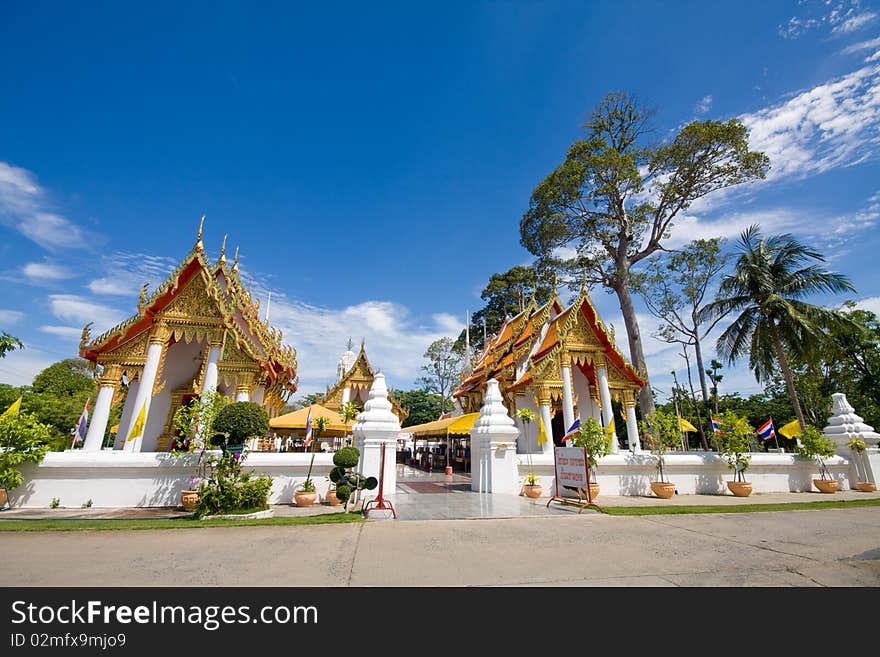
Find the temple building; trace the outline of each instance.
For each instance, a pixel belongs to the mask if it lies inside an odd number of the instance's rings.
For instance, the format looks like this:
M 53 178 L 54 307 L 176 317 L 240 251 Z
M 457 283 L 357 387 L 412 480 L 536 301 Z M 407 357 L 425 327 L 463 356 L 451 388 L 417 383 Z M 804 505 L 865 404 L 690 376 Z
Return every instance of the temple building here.
M 296 351 L 282 342 L 282 334 L 259 317 L 259 299 L 253 300 L 240 279 L 237 248 L 231 267 L 226 260 L 224 239 L 219 258 L 212 266 L 206 256 L 202 239 L 203 216 L 195 246 L 168 278 L 149 296 L 143 286 L 135 315 L 95 338 L 90 335 L 90 324 L 84 328 L 78 354 L 102 367 L 97 398 L 83 449 L 89 451 L 101 450 L 113 398 L 124 378 L 129 385 L 114 447 L 128 451 L 165 451 L 171 448 L 174 431 L 172 421 L 175 411 L 193 398 L 214 390 L 237 401 L 253 401 L 262 405 L 272 418 L 280 413 L 290 395 L 298 389 Z M 142 435 L 128 440 L 141 412 L 146 419 Z
M 640 375 L 616 348 L 613 331 L 607 331 L 593 304 L 584 285 L 575 301 L 567 308 L 563 307 L 556 292 L 546 304 L 538 308 L 533 298 L 522 312 L 506 320 L 495 336 L 490 337 L 472 371 L 467 374 L 453 395 L 462 413 L 476 413 L 481 409 L 488 379 L 498 380 L 505 407 L 513 418 L 518 409 L 529 408 L 538 414 L 552 439 L 538 447 L 538 422 L 531 422 L 524 426 L 517 420 L 522 430 L 518 451 L 525 453 L 543 452 L 552 455 L 552 450 L 578 418 L 594 417 L 602 426 L 608 426 L 613 419 L 612 399 L 619 401 L 625 409 L 625 418 L 630 449 L 640 451 L 635 409 L 639 391 L 645 384 L 646 377 Z M 612 443 L 612 452 L 617 453 L 620 448 L 616 439 Z
M 328 386 L 326 392 L 321 400 L 321 404 L 327 408 L 336 412 L 340 412 L 343 404 L 353 402 L 362 410 L 369 397 L 369 392 L 373 384 L 376 374 L 369 362 L 365 350 L 365 341 L 362 341 L 359 353 L 355 355 L 351 348 L 351 339 L 347 349 L 337 364 L 337 379 L 333 386 Z M 388 393 L 392 404 L 392 411 L 402 423 L 408 415 L 408 411 L 402 408 L 394 398 L 392 393 Z

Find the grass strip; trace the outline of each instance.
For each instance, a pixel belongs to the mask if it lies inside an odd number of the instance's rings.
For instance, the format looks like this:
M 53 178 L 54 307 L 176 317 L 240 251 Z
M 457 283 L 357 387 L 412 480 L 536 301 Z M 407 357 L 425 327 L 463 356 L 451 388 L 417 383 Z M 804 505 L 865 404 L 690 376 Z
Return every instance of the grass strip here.
M 828 509 L 840 509 L 870 506 L 880 506 L 880 498 L 873 499 L 777 503 L 722 505 L 695 505 L 679 506 L 675 505 L 661 506 L 620 507 L 610 506 L 601 507 L 601 511 L 607 515 L 622 516 L 669 515 L 719 513 L 744 513 Z
M 88 531 L 178 529 L 197 529 L 218 527 L 312 525 L 348 523 L 363 521 L 360 513 L 329 513 L 311 516 L 289 517 L 276 517 L 264 519 L 237 519 L 197 520 L 191 517 L 181 518 L 129 519 L 18 519 L 0 520 L 0 531 Z

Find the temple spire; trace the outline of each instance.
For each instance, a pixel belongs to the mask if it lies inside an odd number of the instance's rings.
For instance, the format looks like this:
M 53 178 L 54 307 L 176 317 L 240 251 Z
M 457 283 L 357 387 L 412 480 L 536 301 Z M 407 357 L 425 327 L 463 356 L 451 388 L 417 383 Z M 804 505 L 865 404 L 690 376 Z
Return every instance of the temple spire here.
M 271 291 L 269 291 L 268 294 L 266 307 L 265 320 L 268 324 L 269 320 L 269 316 L 271 300 Z
M 197 235 L 197 241 L 194 248 L 199 251 L 203 251 L 204 247 L 202 239 L 203 230 L 203 226 L 205 219 L 205 215 L 202 215 L 199 225 Z
M 238 260 L 239 248 L 240 247 L 236 246 L 234 256 L 232 271 L 236 273 L 238 272 Z
M 225 234 L 222 242 L 221 247 L 220 256 L 217 263 L 222 265 L 226 263 L 226 254 L 225 256 L 226 242 L 229 234 Z

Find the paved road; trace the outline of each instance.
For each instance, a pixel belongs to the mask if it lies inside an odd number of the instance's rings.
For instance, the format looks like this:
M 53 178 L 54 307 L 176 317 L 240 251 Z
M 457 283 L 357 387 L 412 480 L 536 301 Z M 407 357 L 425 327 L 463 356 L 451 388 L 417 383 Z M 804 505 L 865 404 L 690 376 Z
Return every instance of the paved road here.
M 565 586 L 833 586 L 872 587 L 880 585 L 880 507 L 762 513 L 624 517 L 587 513 L 581 515 L 499 519 L 359 523 L 344 525 L 214 528 L 193 530 L 11 533 L 2 534 L 3 558 L 0 562 L 0 585 L 15 586 L 183 586 L 198 585 L 317 586 L 530 585 Z

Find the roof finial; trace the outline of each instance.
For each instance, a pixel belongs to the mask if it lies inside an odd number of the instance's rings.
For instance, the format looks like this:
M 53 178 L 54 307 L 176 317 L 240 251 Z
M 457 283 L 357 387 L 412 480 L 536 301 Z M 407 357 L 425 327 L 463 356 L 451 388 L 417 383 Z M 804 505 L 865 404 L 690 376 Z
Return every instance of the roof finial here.
M 142 313 L 147 301 L 147 289 L 150 283 L 144 283 L 140 290 L 138 304 L 138 312 Z
M 205 215 L 202 215 L 199 226 L 197 236 L 197 242 L 195 246 L 195 249 L 202 251 L 204 250 L 204 246 L 202 240 L 203 226 L 205 219 Z
M 238 271 L 238 260 L 239 248 L 240 247 L 236 246 L 234 256 L 232 271 L 237 273 Z
M 557 273 L 554 270 L 553 275 L 553 289 L 555 295 L 557 293 L 558 283 Z
M 220 256 L 218 262 L 220 264 L 226 264 L 226 256 L 225 254 L 226 242 L 229 234 L 225 234 L 221 245 L 221 249 Z
M 362 337 L 361 350 L 362 351 L 366 350 L 365 349 L 365 337 Z
M 352 340 L 351 337 L 349 337 L 347 345 L 347 351 L 351 351 L 352 344 Z
M 584 295 L 587 291 L 588 275 L 588 271 L 586 267 L 585 267 L 583 271 L 582 288 L 582 292 Z

